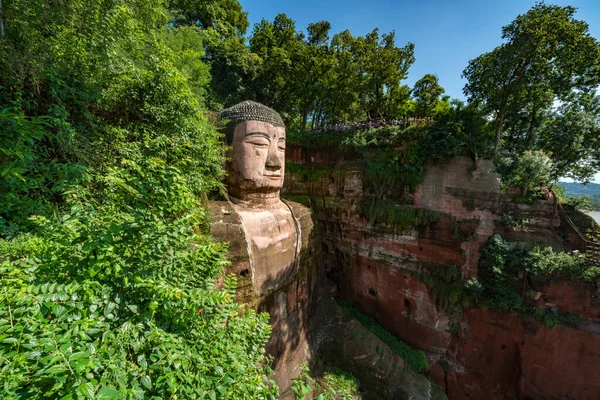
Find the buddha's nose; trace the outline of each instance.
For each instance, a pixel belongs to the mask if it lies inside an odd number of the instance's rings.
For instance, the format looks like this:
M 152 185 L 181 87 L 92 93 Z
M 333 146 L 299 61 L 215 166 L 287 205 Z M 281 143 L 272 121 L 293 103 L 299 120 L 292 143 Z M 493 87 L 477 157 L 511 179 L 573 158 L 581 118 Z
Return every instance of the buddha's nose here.
M 282 164 L 280 159 L 277 153 L 277 149 L 269 151 L 265 166 L 269 169 L 276 170 L 281 168 Z

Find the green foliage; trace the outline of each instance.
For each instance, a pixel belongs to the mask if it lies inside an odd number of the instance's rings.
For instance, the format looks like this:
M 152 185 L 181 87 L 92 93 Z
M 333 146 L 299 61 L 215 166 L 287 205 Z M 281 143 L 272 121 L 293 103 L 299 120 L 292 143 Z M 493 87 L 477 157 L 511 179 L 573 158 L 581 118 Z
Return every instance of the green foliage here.
M 242 8 L 238 0 L 210 0 L 206 1 L 188 0 L 170 0 L 165 3 L 171 13 L 171 25 L 174 31 L 183 30 L 184 38 L 194 38 L 194 43 L 186 43 L 186 49 L 178 54 L 180 58 L 179 63 L 184 74 L 204 68 L 209 68 L 211 72 L 209 77 L 210 85 L 201 89 L 209 94 L 204 100 L 209 109 L 216 110 L 224 106 L 232 105 L 247 98 L 248 85 L 256 76 L 259 60 L 255 55 L 251 54 L 246 44 L 245 34 L 249 25 L 247 14 Z M 194 80 L 189 83 L 197 88 L 199 82 Z M 176 38 L 177 42 L 183 38 Z M 206 81 L 203 76 L 202 82 Z
M 408 185 L 414 190 L 424 175 L 422 166 L 400 165 L 398 158 L 398 154 L 392 147 L 384 147 L 364 152 L 364 179 L 367 191 L 374 194 L 375 198 L 379 200 L 383 199 L 392 194 L 397 193 L 403 190 L 404 185 Z
M 353 400 L 359 398 L 359 381 L 352 375 L 340 369 L 326 364 L 325 374 L 315 381 L 309 374 L 309 369 L 307 365 L 300 366 L 301 376 L 292 379 L 293 383 L 291 387 L 296 399 L 335 400 Z
M 233 301 L 236 279 L 226 276 L 218 288 L 216 284 L 225 264 L 224 247 L 206 238 L 206 219 L 200 200 L 206 191 L 221 187 L 223 157 L 218 135 L 199 109 L 207 93 L 208 69 L 199 59 L 204 54 L 198 31 L 169 23 L 169 15 L 162 2 L 151 0 L 58 2 L 50 7 L 41 0 L 4 2 L 5 35 L 0 37 L 0 161 L 0 377 L 5 398 L 275 398 L 278 390 L 269 379 L 269 360 L 263 352 L 270 333 L 267 316 L 247 310 Z
M 405 230 L 416 227 L 420 225 L 425 225 L 432 224 L 440 220 L 444 214 L 440 212 L 424 209 L 416 209 L 401 205 L 393 201 L 387 200 L 378 200 L 375 198 L 362 197 L 360 205 L 360 212 L 363 217 L 369 220 L 370 224 L 378 224 L 382 223 L 398 227 Z
M 587 265 L 583 256 L 578 256 L 565 252 L 555 252 L 549 247 L 535 247 L 527 252 L 523 258 L 523 262 L 526 270 L 534 276 L 557 276 L 566 277 L 575 281 L 590 283 L 594 283 L 595 279 L 600 275 L 600 267 Z
M 491 308 L 498 308 L 516 312 L 521 306 L 521 297 L 512 287 L 507 280 L 507 275 L 516 273 L 520 263 L 519 254 L 512 251 L 508 243 L 498 236 L 493 236 L 482 250 L 482 255 L 479 262 L 479 270 L 481 274 L 481 282 L 483 286 L 482 299 L 485 305 Z
M 360 398 L 359 395 L 359 381 L 353 375 L 338 368 L 327 366 L 324 376 L 319 379 L 320 391 L 321 391 L 316 398 L 316 400 L 352 400 Z
M 600 267 L 586 266 L 583 258 L 564 252 L 555 252 L 549 247 L 542 248 L 538 247 L 528 250 L 520 250 L 513 248 L 499 236 L 494 236 L 483 249 L 479 265 L 481 274 L 481 282 L 483 289 L 481 299 L 485 305 L 491 308 L 499 308 L 518 313 L 525 318 L 540 320 L 549 327 L 553 327 L 558 323 L 574 326 L 580 325 L 584 321 L 580 317 L 553 309 L 528 306 L 522 303 L 521 296 L 509 282 L 510 276 L 514 276 L 520 269 L 525 269 L 531 276 L 544 277 L 563 277 L 577 281 L 591 283 L 600 275 Z
M 210 70 L 210 66 L 202 60 L 205 55 L 202 32 L 196 28 L 183 26 L 182 27 L 165 30 L 160 35 L 161 40 L 173 53 L 173 64 L 185 77 L 191 91 L 202 106 L 206 98 L 207 88 L 211 80 Z
M 512 186 L 518 186 L 521 190 L 521 194 L 517 200 L 527 203 L 532 203 L 541 196 L 543 189 L 547 188 L 551 181 L 551 174 L 552 164 L 550 158 L 541 151 L 526 151 L 521 155 L 507 168 L 507 172 L 504 173 L 503 188 L 505 190 Z
M 580 328 L 585 321 L 582 317 L 572 314 L 558 311 L 554 308 L 536 307 L 523 307 L 519 314 L 525 319 L 541 321 L 544 325 L 550 328 L 556 327 L 559 324 L 569 326 L 576 328 Z
M 350 132 L 333 132 L 329 133 L 325 132 L 322 136 L 334 136 L 344 148 L 350 148 L 360 150 L 364 150 L 368 148 L 383 147 L 397 144 L 410 139 L 405 128 L 399 126 L 387 125 L 376 128 L 371 127 Z
M 589 184 L 574 183 L 560 182 L 553 187 L 553 192 L 558 193 L 561 201 L 574 207 L 580 210 L 591 210 L 600 211 L 600 184 L 588 183 Z
M 97 200 L 83 187 L 71 192 L 70 212 L 57 218 L 36 217 L 40 233 L 2 242 L 0 272 L 3 290 L 0 311 L 0 376 L 6 395 L 27 398 L 112 396 L 117 397 L 181 397 L 268 398 L 276 393 L 276 388 L 265 385 L 268 369 L 263 362 L 263 346 L 269 336 L 268 316 L 245 310 L 233 301 L 236 284 L 234 277 L 226 277 L 222 289 L 216 289 L 214 278 L 224 267 L 223 247 L 198 234 L 204 215 L 181 173 L 161 160 L 151 159 L 142 165 L 123 160 L 122 166 L 111 168 L 96 184 Z
M 91 170 L 103 171 L 106 166 L 122 158 L 138 161 L 148 157 L 159 157 L 182 171 L 197 194 L 219 186 L 223 172 L 221 168 L 221 152 L 216 131 L 206 121 L 199 109 L 198 99 L 190 92 L 190 84 L 176 67 L 180 59 L 164 43 L 173 33 L 169 31 L 165 11 L 158 2 L 149 1 L 128 3 L 95 1 L 83 3 L 77 2 L 47 11 L 40 1 L 15 2 L 5 5 L 6 35 L 0 39 L 0 68 L 8 72 L 0 77 L 0 103 L 3 109 L 0 123 L 10 136 L 20 140 L 1 141 L 2 169 L 9 168 L 20 175 L 5 173 L 1 182 L 0 224 L 4 234 L 11 234 L 27 226 L 26 216 L 32 213 L 49 215 L 54 208 L 64 206 L 64 191 L 88 178 Z M 179 44 L 178 51 L 182 51 L 190 39 Z M 46 33 L 44 26 L 55 27 Z
M 476 278 L 465 282 L 461 280 L 455 282 L 451 282 L 438 276 L 432 275 L 420 275 L 424 282 L 432 289 L 435 294 L 436 304 L 440 310 L 451 317 L 458 318 L 465 309 L 475 306 L 476 301 L 483 290 L 481 283 Z
M 401 341 L 379 324 L 372 318 L 362 313 L 343 300 L 338 300 L 339 305 L 350 315 L 373 333 L 403 359 L 407 362 L 410 368 L 417 373 L 421 373 L 429 368 L 429 365 L 425 353 L 420 350 L 413 350 L 408 345 Z
M 435 106 L 439 103 L 440 97 L 445 91 L 443 87 L 439 83 L 437 76 L 431 74 L 427 74 L 415 83 L 412 94 L 416 101 L 416 106 L 420 116 L 423 117 L 429 117 L 431 112 Z
M 552 177 L 556 180 L 567 177 L 584 182 L 589 181 L 600 168 L 600 108 L 600 96 L 579 94 L 574 100 L 563 104 L 555 110 L 543 121 L 538 134 L 538 147 L 551 156 L 553 163 Z
M 32 224 L 26 219 L 33 214 L 42 214 L 48 211 L 49 205 L 43 200 L 59 195 L 72 183 L 83 177 L 82 167 L 76 164 L 67 165 L 55 162 L 39 163 L 40 148 L 39 142 L 47 137 L 48 117 L 27 117 L 21 112 L 14 112 L 4 108 L 0 113 L 0 130 L 4 133 L 0 137 L 0 190 L 0 237 L 4 235 L 13 235 Z
M 510 152 L 512 156 L 517 156 L 525 150 L 543 149 L 555 160 L 555 179 L 567 175 L 589 178 L 597 161 L 597 125 L 593 128 L 594 117 L 584 118 L 580 99 L 592 97 L 600 81 L 600 43 L 590 34 L 588 24 L 574 18 L 576 10 L 573 6 L 556 6 L 541 2 L 534 5 L 527 13 L 519 15 L 509 24 L 502 28 L 502 37 L 506 41 L 493 50 L 470 61 L 463 74 L 467 81 L 464 91 L 470 102 L 479 107 L 486 113 L 493 116 L 495 129 L 494 155 L 503 150 Z M 563 101 L 562 110 L 552 110 L 555 100 Z
M 314 381 L 309 374 L 310 370 L 308 365 L 304 364 L 300 366 L 301 374 L 297 377 L 292 379 L 293 384 L 292 384 L 291 388 L 293 392 L 296 399 L 300 400 L 304 399 L 313 392 Z
M 394 32 L 380 34 L 377 28 L 362 37 L 354 37 L 347 30 L 329 37 L 330 23 L 325 21 L 309 24 L 307 34 L 297 31 L 295 22 L 284 14 L 277 14 L 272 22 L 264 19 L 255 26 L 250 42 L 250 51 L 258 56 L 257 73 L 247 97 L 256 99 L 280 111 L 287 125 L 303 130 L 319 128 L 328 124 L 349 123 L 385 115 L 391 118 L 396 117 L 408 100 L 410 89 L 399 83 L 406 78 L 408 69 L 414 61 L 414 45 L 410 43 L 403 47 L 397 47 Z

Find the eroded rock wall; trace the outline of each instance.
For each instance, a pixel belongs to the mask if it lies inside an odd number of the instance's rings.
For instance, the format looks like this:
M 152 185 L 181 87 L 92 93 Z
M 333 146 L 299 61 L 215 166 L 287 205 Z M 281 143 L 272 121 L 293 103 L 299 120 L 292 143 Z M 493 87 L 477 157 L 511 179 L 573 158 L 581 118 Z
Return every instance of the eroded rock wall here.
M 445 314 L 435 291 L 423 277 L 433 273 L 457 273 L 466 279 L 476 277 L 481 248 L 493 234 L 499 233 L 509 241 L 524 245 L 543 244 L 559 249 L 565 244 L 555 232 L 561 227 L 553 197 L 528 205 L 516 204 L 510 194 L 500 194 L 498 177 L 491 162 L 483 160 L 476 163 L 463 156 L 428 168 L 425 179 L 412 196 L 412 207 L 444 213 L 438 221 L 408 229 L 382 224 L 372 224 L 361 215 L 358 205 L 364 193 L 361 170 L 355 162 L 357 155 L 324 150 L 310 151 L 295 147 L 287 157 L 293 162 L 323 169 L 325 173 L 311 177 L 290 173 L 286 177 L 285 194 L 292 196 L 306 196 L 321 228 L 325 268 L 339 295 L 363 310 L 401 339 L 425 351 L 434 362 L 429 372 L 432 379 L 443 388 L 451 399 L 597 399 L 600 392 L 600 373 L 593 365 L 600 365 L 600 305 L 593 298 L 594 286 L 564 281 L 529 282 L 526 277 L 516 278 L 514 284 L 524 288 L 531 283 L 541 292 L 536 305 L 556 308 L 588 319 L 582 327 L 574 328 L 560 325 L 553 328 L 502 311 L 472 308 L 458 316 Z M 508 217 L 515 221 L 523 221 L 523 230 L 506 227 L 502 220 Z

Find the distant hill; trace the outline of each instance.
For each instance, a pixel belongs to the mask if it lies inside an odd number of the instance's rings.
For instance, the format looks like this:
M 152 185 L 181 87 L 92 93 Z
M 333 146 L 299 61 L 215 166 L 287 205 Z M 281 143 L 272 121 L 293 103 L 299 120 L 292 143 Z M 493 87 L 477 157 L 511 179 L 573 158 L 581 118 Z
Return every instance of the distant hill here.
M 588 196 L 593 197 L 600 196 L 600 184 L 593 183 L 583 184 L 579 183 L 575 183 L 559 182 L 559 185 L 564 188 L 567 196 L 571 196 L 575 197 L 580 196 Z
M 593 210 L 600 211 L 600 184 L 593 183 L 583 184 L 579 183 L 575 183 L 559 182 L 559 185 L 564 188 L 567 197 L 575 197 L 590 196 L 590 205 Z

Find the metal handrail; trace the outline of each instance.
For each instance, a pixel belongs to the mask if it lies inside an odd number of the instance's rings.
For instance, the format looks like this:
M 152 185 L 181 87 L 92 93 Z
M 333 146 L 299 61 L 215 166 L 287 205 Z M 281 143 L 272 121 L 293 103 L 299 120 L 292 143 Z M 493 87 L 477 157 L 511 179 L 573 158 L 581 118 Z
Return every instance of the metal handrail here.
M 589 246 L 594 245 L 595 248 L 595 243 L 593 242 L 588 240 L 581 232 L 570 218 L 566 212 L 566 211 L 560 202 L 559 203 L 557 199 L 558 208 L 559 207 L 565 219 L 568 223 L 578 235 L 583 242 L 584 246 L 584 250 L 582 251 L 586 252 L 588 247 Z

